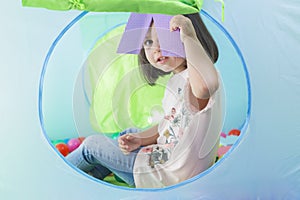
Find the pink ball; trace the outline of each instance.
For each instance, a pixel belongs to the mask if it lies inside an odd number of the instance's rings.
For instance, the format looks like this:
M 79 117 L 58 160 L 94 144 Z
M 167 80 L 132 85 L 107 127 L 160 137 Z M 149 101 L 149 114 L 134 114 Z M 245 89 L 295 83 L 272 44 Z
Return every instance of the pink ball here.
M 221 132 L 220 136 L 224 138 L 228 137 L 227 136 L 224 132 Z
M 220 158 L 226 153 L 228 152 L 226 151 L 230 151 L 228 150 L 232 147 L 230 146 L 223 146 L 219 147 L 219 148 L 217 152 L 219 158 Z
M 73 138 L 69 140 L 67 144 L 68 147 L 70 152 L 74 151 L 74 150 L 80 146 L 81 142 L 78 138 Z

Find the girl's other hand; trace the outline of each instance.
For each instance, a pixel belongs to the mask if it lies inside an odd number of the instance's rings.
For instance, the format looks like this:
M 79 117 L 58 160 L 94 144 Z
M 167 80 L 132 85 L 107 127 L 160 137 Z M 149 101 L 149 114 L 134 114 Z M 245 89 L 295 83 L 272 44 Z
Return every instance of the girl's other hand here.
M 180 34 L 182 42 L 184 42 L 184 39 L 187 37 L 197 38 L 196 33 L 194 29 L 193 25 L 190 19 L 182 15 L 175 15 L 170 21 L 170 31 L 175 31 L 179 29 L 180 30 Z
M 118 138 L 119 147 L 121 150 L 125 155 L 130 153 L 130 152 L 135 150 L 139 148 L 140 147 L 142 142 L 140 137 L 135 136 L 134 134 L 128 133 L 124 135 L 123 135 Z

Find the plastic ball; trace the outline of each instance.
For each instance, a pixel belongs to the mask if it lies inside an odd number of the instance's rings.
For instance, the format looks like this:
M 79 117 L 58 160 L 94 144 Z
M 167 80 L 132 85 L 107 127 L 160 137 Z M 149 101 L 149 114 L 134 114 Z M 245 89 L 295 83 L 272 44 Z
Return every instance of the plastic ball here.
M 236 129 L 231 129 L 233 130 L 229 131 L 228 135 L 230 135 L 239 136 L 240 134 L 240 130 Z
M 53 140 L 55 141 L 51 141 L 54 146 L 60 143 L 65 143 L 64 140 Z
M 219 148 L 217 152 L 218 157 L 221 158 L 224 154 L 228 152 L 228 150 L 232 147 L 230 146 L 223 146 L 219 147 Z
M 68 146 L 65 144 L 63 143 L 59 143 L 54 146 L 58 149 L 57 150 L 64 156 L 67 156 L 69 153 L 70 152 Z
M 221 132 L 220 136 L 224 138 L 228 137 L 227 136 L 224 132 Z
M 70 139 L 68 138 L 66 139 L 65 140 L 64 138 L 63 143 L 67 144 Z
M 82 144 L 83 140 L 84 142 L 85 137 L 80 137 L 78 138 Z
M 78 148 L 81 143 L 81 141 L 77 138 L 73 138 L 69 140 L 67 144 L 68 147 L 70 152 L 74 151 L 77 147 Z

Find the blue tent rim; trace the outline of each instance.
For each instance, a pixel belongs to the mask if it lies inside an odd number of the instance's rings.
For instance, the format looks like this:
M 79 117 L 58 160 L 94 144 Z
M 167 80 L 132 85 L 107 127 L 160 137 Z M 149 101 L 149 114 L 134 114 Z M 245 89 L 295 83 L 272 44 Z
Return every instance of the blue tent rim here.
M 238 139 L 232 146 L 228 152 L 216 163 L 211 167 L 194 177 L 174 185 L 156 189 L 150 188 L 129 188 L 121 186 L 113 185 L 90 176 L 74 166 L 65 159 L 59 152 L 52 143 L 46 132 L 44 120 L 42 107 L 43 107 L 42 101 L 43 97 L 43 85 L 48 63 L 55 48 L 58 43 L 63 37 L 68 30 L 82 18 L 90 12 L 87 11 L 83 11 L 68 24 L 60 33 L 54 41 L 50 47 L 43 64 L 39 82 L 38 105 L 38 109 L 40 125 L 44 136 L 54 151 L 71 167 L 76 171 L 84 176 L 97 182 L 105 185 L 119 189 L 126 190 L 144 191 L 149 192 L 172 190 L 182 186 L 186 185 L 199 179 L 213 172 L 215 168 L 219 167 L 223 162 L 226 159 L 230 156 L 231 152 L 235 150 L 240 143 L 246 133 L 248 126 L 251 114 L 251 89 L 250 78 L 244 58 L 240 49 L 234 40 L 226 29 L 215 19 L 205 11 L 203 9 L 199 12 L 202 14 L 215 24 L 225 35 L 229 40 L 233 46 L 242 62 L 244 72 L 246 77 L 248 98 L 248 105 L 247 114 L 245 120 L 240 129 L 241 131 L 240 137 Z

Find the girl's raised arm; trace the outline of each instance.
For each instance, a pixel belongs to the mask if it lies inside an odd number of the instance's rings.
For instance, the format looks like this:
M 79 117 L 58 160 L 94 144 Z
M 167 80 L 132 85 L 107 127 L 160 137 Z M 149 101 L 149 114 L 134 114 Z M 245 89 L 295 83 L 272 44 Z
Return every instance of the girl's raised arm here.
M 180 29 L 180 33 L 181 39 L 184 45 L 185 50 L 190 83 L 193 95 L 199 99 L 206 99 L 210 98 L 219 87 L 218 76 L 217 72 L 214 65 L 212 61 L 205 51 L 203 47 L 198 39 L 194 28 L 192 23 L 190 19 L 182 15 L 176 15 L 171 19 L 170 24 L 170 30 L 172 31 Z

